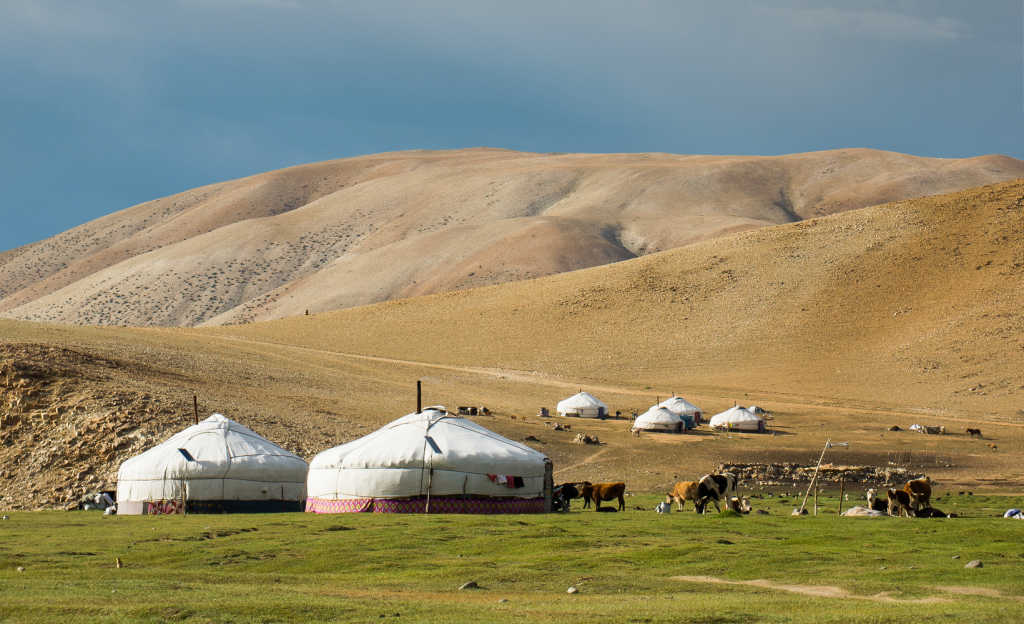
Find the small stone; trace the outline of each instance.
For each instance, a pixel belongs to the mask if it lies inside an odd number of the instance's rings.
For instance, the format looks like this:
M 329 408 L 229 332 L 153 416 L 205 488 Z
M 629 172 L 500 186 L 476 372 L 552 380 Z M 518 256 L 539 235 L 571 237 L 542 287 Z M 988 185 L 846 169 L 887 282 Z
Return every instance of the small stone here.
M 960 559 L 960 555 L 953 555 L 952 558 L 953 560 Z
M 887 568 L 887 566 L 880 566 L 879 570 L 886 570 Z
M 498 601 L 500 603 L 507 603 L 510 601 L 506 598 L 503 598 Z
M 16 568 L 17 572 L 21 573 L 25 571 L 25 569 L 23 566 L 19 566 Z
M 578 589 L 574 586 L 570 586 L 567 590 L 568 595 L 569 594 L 573 594 L 578 593 Z
M 968 568 L 980 568 L 984 566 L 981 560 L 971 560 L 963 567 Z
M 465 583 L 459 587 L 459 590 L 475 589 L 479 589 L 479 585 L 474 581 L 470 581 Z

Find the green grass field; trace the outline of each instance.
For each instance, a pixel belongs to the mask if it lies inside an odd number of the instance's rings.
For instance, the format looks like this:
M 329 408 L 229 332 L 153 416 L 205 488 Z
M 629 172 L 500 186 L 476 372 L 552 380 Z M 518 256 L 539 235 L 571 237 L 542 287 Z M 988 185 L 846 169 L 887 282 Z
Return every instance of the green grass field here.
M 836 518 L 836 498 L 822 501 L 828 513 L 794 519 L 787 514 L 800 500 L 772 498 L 753 502 L 770 515 L 699 517 L 691 511 L 660 516 L 651 511 L 656 495 L 630 497 L 625 513 L 574 512 L 535 516 L 273 515 L 193 515 L 182 517 L 105 517 L 96 512 L 12 512 L 0 526 L 0 619 L 13 622 L 130 621 L 228 622 L 393 621 L 434 622 L 834 622 L 1007 621 L 1024 610 L 1024 523 L 996 517 L 1020 499 L 994 496 L 947 497 L 935 505 L 966 516 L 948 520 Z M 723 581 L 769 581 L 755 585 L 679 579 L 675 577 L 714 577 Z M 982 559 L 982 569 L 964 569 L 965 562 Z M 458 590 L 467 580 L 478 582 L 480 589 Z

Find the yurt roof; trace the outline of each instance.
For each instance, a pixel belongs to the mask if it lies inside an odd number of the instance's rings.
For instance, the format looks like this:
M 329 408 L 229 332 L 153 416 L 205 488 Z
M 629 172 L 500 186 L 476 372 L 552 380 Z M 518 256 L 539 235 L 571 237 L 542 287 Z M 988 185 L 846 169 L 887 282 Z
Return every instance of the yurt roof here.
M 685 398 L 677 396 L 673 396 L 659 403 L 658 406 L 668 409 L 675 413 L 685 413 L 692 414 L 703 411 L 699 407 L 687 401 Z
M 712 426 L 726 425 L 740 423 L 758 422 L 763 419 L 740 406 L 735 406 L 712 417 L 709 423 Z
M 591 408 L 607 408 L 606 404 L 601 401 L 589 393 L 581 391 L 575 395 L 562 400 L 557 405 L 557 411 L 564 411 L 568 409 Z
M 684 421 L 679 415 L 664 407 L 657 406 L 653 406 L 635 419 L 633 427 L 634 429 L 657 425 L 674 427 Z
M 214 479 L 250 480 L 264 482 L 304 483 L 308 467 L 302 458 L 271 442 L 244 426 L 219 414 L 214 414 L 208 418 L 179 432 L 156 446 L 122 463 L 118 472 L 118 481 Z
M 511 474 L 523 476 L 543 476 L 546 455 L 523 444 L 506 438 L 470 420 L 448 414 L 443 408 L 427 408 L 424 412 L 408 414 L 359 439 L 324 451 L 315 456 L 310 465 L 311 470 L 338 468 L 365 469 L 412 468 L 431 468 L 481 474 Z

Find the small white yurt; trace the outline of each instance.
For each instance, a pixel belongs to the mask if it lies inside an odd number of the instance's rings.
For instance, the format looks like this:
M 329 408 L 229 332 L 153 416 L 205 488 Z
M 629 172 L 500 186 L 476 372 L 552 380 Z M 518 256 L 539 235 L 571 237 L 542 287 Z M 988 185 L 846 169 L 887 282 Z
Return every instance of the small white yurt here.
M 577 394 L 562 400 L 557 405 L 557 411 L 560 416 L 572 416 L 594 418 L 602 418 L 608 414 L 608 408 L 604 403 L 589 393 L 581 391 Z
M 708 424 L 714 429 L 733 431 L 766 432 L 764 419 L 757 415 L 740 406 L 734 406 L 734 407 L 713 416 Z
M 308 465 L 303 459 L 267 440 L 246 427 L 219 414 L 214 415 L 176 434 L 164 442 L 122 463 L 118 471 L 117 488 L 117 508 L 119 514 L 214 513 L 235 512 L 302 511 Z
M 362 438 L 324 451 L 315 456 L 310 465 L 306 511 L 317 513 L 372 512 L 425 513 L 537 513 L 546 511 L 546 484 L 551 478 L 551 463 L 545 455 L 529 447 L 501 436 L 468 419 L 450 415 L 440 406 L 407 415 Z
M 679 415 L 684 417 L 684 420 L 689 420 L 688 428 L 692 428 L 701 423 L 702 411 L 699 407 L 687 401 L 684 397 L 673 396 L 658 404 L 659 407 L 663 407 Z
M 679 415 L 664 407 L 657 406 L 653 406 L 635 420 L 631 429 L 634 431 L 648 431 L 681 433 L 686 430 L 686 421 Z

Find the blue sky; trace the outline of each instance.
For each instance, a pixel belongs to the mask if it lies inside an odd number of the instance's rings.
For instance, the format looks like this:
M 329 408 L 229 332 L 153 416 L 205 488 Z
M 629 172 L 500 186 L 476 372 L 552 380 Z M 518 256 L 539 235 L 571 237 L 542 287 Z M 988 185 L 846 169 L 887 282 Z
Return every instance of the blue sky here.
M 999 152 L 1024 159 L 1023 17 L 1021 0 L 844 2 L 807 1 L 705 2 L 411 1 L 190 0 L 151 2 L 8 0 L 0 5 L 0 150 L 0 251 L 26 244 L 134 204 L 202 185 L 296 164 L 391 150 L 489 146 L 540 152 L 655 152 L 729 154 L 776 154 L 845 147 L 870 147 L 930 156 L 957 157 Z

